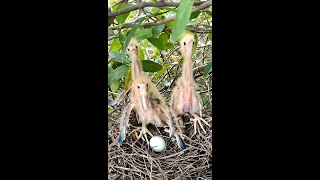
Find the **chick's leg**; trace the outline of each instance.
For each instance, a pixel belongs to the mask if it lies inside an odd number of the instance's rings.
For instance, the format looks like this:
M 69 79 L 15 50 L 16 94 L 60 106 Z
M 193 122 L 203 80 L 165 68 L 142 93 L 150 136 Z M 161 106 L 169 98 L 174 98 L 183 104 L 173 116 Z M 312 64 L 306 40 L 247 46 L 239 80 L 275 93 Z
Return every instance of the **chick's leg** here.
M 191 106 L 192 104 L 191 111 L 192 112 L 188 112 L 194 117 L 189 119 L 194 122 L 194 135 L 196 134 L 197 130 L 197 122 L 201 128 L 204 132 L 206 135 L 206 132 L 202 124 L 202 122 L 209 126 L 208 122 L 206 122 L 202 117 L 201 118 L 202 114 L 201 97 L 200 96 L 195 90 L 192 86 L 191 92 L 192 90 L 192 95 L 191 102 L 192 100 Z M 200 116 L 197 115 L 200 114 Z M 200 129 L 199 132 L 200 134 Z
M 173 123 L 172 118 L 170 111 L 168 107 L 160 104 L 159 104 L 155 106 L 156 111 L 159 115 L 160 119 L 164 121 L 169 127 L 169 130 L 164 130 L 167 132 L 168 132 L 170 137 L 172 137 L 174 131 L 175 131 Z
M 174 88 L 171 99 L 171 114 L 173 115 L 174 119 L 173 119 L 178 129 L 180 135 L 183 135 L 184 131 L 183 130 L 185 127 L 183 123 L 183 120 L 179 116 L 183 114 L 184 113 L 183 108 L 184 110 L 184 105 L 183 98 L 184 94 L 183 91 L 180 91 L 184 88 L 183 87 L 182 85 L 179 85 L 175 88 Z
M 135 144 L 141 137 L 143 141 L 147 140 L 146 141 L 149 146 L 149 143 L 147 135 L 148 133 L 152 138 L 153 134 L 147 129 L 147 125 L 145 121 L 142 121 L 142 126 L 140 127 L 135 127 L 137 128 L 132 131 L 132 133 L 131 131 L 129 135 L 132 135 L 130 134 L 135 133 L 136 139 L 136 141 L 132 144 Z M 140 130 L 139 134 L 138 136 L 137 131 L 139 131 Z
M 184 95 L 183 90 L 183 86 L 181 85 L 177 86 L 173 89 L 173 90 L 171 98 L 171 102 L 170 105 L 172 110 L 175 115 L 176 116 L 180 116 L 178 115 L 183 114 L 184 105 L 183 98 Z
M 183 122 L 182 117 L 176 117 L 178 118 L 174 118 L 174 120 L 176 123 L 177 128 L 179 133 L 182 138 L 184 135 L 183 136 L 184 132 L 185 126 Z
M 174 141 L 174 137 L 176 139 L 177 143 L 178 146 L 180 150 L 184 150 L 186 148 L 186 144 L 185 143 L 179 134 L 176 130 L 174 126 L 174 119 L 168 107 L 160 105 L 159 106 L 159 107 L 163 112 L 164 115 L 165 113 L 165 117 L 162 117 L 162 119 L 166 119 L 165 123 L 169 126 L 169 130 L 167 129 L 164 130 L 169 133 L 169 137 L 170 136 L 172 141 Z
M 204 128 L 203 127 L 202 122 L 206 124 L 208 126 L 209 126 L 208 122 L 207 122 L 202 118 L 196 114 L 194 113 L 189 113 L 194 117 L 189 120 L 194 122 L 194 134 L 192 135 L 195 135 L 197 131 L 197 123 L 199 124 L 201 128 L 204 132 L 206 135 L 206 132 Z M 200 131 L 199 132 L 200 134 Z
M 126 134 L 129 129 L 129 120 L 130 114 L 132 110 L 135 106 L 136 105 L 132 103 L 128 105 L 124 108 L 124 109 L 119 120 L 120 120 L 120 126 L 119 130 L 120 129 L 118 141 L 121 146 L 123 142 L 126 138 Z

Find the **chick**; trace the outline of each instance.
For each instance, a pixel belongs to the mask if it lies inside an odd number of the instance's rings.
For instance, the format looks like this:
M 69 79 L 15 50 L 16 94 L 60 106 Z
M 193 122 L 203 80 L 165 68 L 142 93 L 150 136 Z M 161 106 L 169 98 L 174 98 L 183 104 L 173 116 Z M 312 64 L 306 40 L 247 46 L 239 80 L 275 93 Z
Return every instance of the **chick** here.
M 120 132 L 118 141 L 119 141 L 120 146 L 125 139 L 126 132 L 128 131 L 129 125 L 129 117 L 132 110 L 136 112 L 142 125 L 141 128 L 138 128 L 132 131 L 130 134 L 140 129 L 140 134 L 137 139 L 138 139 L 144 136 L 148 143 L 147 133 L 151 136 L 153 136 L 147 128 L 147 125 L 151 123 L 158 127 L 163 126 L 163 122 L 169 126 L 169 133 L 170 137 L 175 137 L 178 143 L 179 149 L 185 149 L 186 146 L 182 139 L 179 135 L 175 130 L 172 116 L 166 102 L 154 84 L 150 80 L 143 72 L 142 69 L 141 62 L 138 58 L 138 42 L 133 38 L 130 42 L 128 46 L 128 50 L 130 57 L 132 60 L 132 79 L 133 81 L 131 87 L 131 102 L 124 110 L 120 118 Z
M 179 130 L 182 131 L 179 126 L 182 126 L 180 118 L 188 113 L 192 116 L 190 120 L 194 122 L 194 135 L 197 131 L 197 122 L 203 130 L 205 134 L 206 132 L 202 125 L 202 122 L 209 126 L 208 122 L 205 121 L 202 117 L 202 104 L 200 95 L 195 91 L 199 88 L 193 77 L 192 66 L 192 54 L 194 50 L 194 46 L 195 42 L 194 34 L 188 31 L 186 31 L 182 37 L 180 41 L 181 53 L 184 59 L 182 75 L 177 81 L 177 85 L 173 88 L 170 105 L 177 122 Z
M 163 123 L 169 126 L 169 135 L 171 138 L 175 137 L 177 141 L 179 149 L 185 149 L 186 145 L 180 136 L 176 131 L 173 122 L 173 118 L 167 105 L 165 100 L 156 87 L 154 83 L 152 83 L 148 77 L 144 75 L 140 75 L 133 81 L 132 88 L 132 97 L 131 101 L 137 105 L 134 108 L 135 112 L 137 112 L 140 122 L 142 123 L 141 132 L 138 138 L 145 134 L 146 138 L 146 132 L 150 134 L 147 128 L 147 124 L 153 124 L 157 127 L 161 127 L 165 125 Z
M 129 43 L 128 46 L 127 50 L 130 57 L 132 61 L 131 65 L 132 71 L 131 69 L 132 75 L 132 80 L 137 79 L 135 78 L 143 74 L 141 62 L 138 58 L 138 41 L 134 38 L 132 38 Z M 129 131 L 129 119 L 131 112 L 136 105 L 136 100 L 135 98 L 131 98 L 131 102 L 124 108 L 121 115 L 119 119 L 120 123 L 120 130 L 119 137 L 118 141 L 121 146 L 126 137 L 127 131 Z M 128 92 L 131 92 L 131 95 L 133 94 L 131 88 L 131 86 L 128 90 Z M 133 97 L 136 95 L 131 96 Z

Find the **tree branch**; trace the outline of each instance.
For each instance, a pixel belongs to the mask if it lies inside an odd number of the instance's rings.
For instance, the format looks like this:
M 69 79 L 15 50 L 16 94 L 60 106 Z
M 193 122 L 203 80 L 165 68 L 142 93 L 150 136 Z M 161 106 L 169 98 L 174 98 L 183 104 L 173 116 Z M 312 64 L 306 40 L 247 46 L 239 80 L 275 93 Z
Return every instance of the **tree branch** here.
M 199 94 L 205 93 L 213 90 L 211 89 L 213 88 L 206 90 L 205 91 L 201 91 Z
M 115 17 L 111 17 L 109 18 L 108 19 L 108 27 L 112 24 L 114 19 L 115 19 Z M 108 13 L 111 12 L 111 8 L 108 7 Z
M 108 17 L 114 17 L 125 13 L 139 9 L 141 9 L 145 7 L 165 7 L 163 6 L 170 7 L 177 7 L 181 4 L 180 3 L 168 2 L 141 2 L 143 3 L 133 5 L 127 8 L 112 12 L 108 12 Z M 194 5 L 196 6 L 206 3 L 204 2 L 195 2 Z
M 212 31 L 212 29 L 199 28 L 191 27 L 186 27 L 186 29 L 190 30 L 192 32 L 196 32 L 211 33 Z M 165 28 L 164 31 L 172 31 L 172 28 Z
M 168 18 L 161 20 L 153 22 L 149 22 L 141 24 L 140 27 L 147 27 L 160 25 L 165 24 L 174 20 L 175 20 L 176 16 L 175 15 Z M 195 12 L 206 8 L 212 5 L 212 0 L 208 1 L 207 1 L 198 6 L 194 8 L 193 8 L 192 12 Z M 116 26 L 112 26 L 111 29 L 114 30 L 119 29 L 128 28 L 132 27 L 135 23 L 134 21 L 133 23 L 129 23 Z

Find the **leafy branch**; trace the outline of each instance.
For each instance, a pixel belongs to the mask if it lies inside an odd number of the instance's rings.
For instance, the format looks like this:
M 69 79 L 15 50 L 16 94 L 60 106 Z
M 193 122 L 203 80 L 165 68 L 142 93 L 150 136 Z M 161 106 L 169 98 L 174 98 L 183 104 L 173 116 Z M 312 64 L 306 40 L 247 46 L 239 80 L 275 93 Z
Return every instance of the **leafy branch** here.
M 211 33 L 212 31 L 212 29 L 200 28 L 190 27 L 186 27 L 186 29 L 192 32 L 196 32 L 200 33 L 198 32 L 207 33 Z M 115 39 L 119 37 L 119 35 L 114 35 L 116 36 L 108 36 L 108 41 Z M 164 31 L 172 31 L 172 28 L 165 28 Z
M 133 5 L 127 8 L 112 12 L 108 12 L 108 18 L 113 17 L 130 12 L 135 10 L 140 9 L 147 7 L 177 7 L 181 4 L 180 3 L 168 2 L 141 2 L 143 3 Z M 195 2 L 194 5 L 196 6 L 206 3 L 204 2 Z
M 148 27 L 160 25 L 165 24 L 169 22 L 174 21 L 176 17 L 176 15 L 175 15 L 168 18 L 162 20 L 151 22 L 143 23 L 139 26 L 142 27 Z M 196 7 L 192 9 L 192 12 L 195 12 L 206 8 L 212 5 L 212 0 L 208 1 L 207 1 Z M 135 23 L 136 22 L 131 22 L 133 23 L 130 23 L 114 26 L 111 27 L 112 30 L 116 30 L 126 28 L 131 28 Z
M 185 28 L 192 32 L 196 32 L 211 33 L 212 31 L 212 29 L 201 28 L 191 27 L 187 27 Z M 164 31 L 172 31 L 172 30 L 171 26 L 170 28 L 165 28 Z

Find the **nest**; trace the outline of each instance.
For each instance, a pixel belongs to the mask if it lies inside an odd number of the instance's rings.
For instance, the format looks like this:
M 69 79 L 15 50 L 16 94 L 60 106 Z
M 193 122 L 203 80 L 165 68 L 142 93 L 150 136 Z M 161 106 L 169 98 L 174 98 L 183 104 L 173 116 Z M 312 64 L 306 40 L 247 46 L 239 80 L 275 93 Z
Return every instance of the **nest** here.
M 119 132 L 119 122 L 116 121 L 121 111 L 119 107 L 118 109 L 109 114 L 108 123 L 108 179 L 191 179 L 212 179 L 212 172 L 211 168 L 212 164 L 212 116 L 210 111 L 203 112 L 203 118 L 210 124 L 210 128 L 206 124 L 202 124 L 206 131 L 205 135 L 198 125 L 197 128 L 201 133 L 197 132 L 197 134 L 193 136 L 194 129 L 193 125 L 188 118 L 184 118 L 185 130 L 184 140 L 187 146 L 186 150 L 180 151 L 175 141 L 171 141 L 168 135 L 163 128 L 156 128 L 149 124 L 148 129 L 155 134 L 162 136 L 166 142 L 166 149 L 160 153 L 153 152 L 151 148 L 148 148 L 147 142 L 140 138 L 136 143 L 134 137 L 127 137 L 121 147 L 119 145 L 117 141 Z M 130 123 L 137 124 L 137 123 L 134 113 L 130 118 Z

